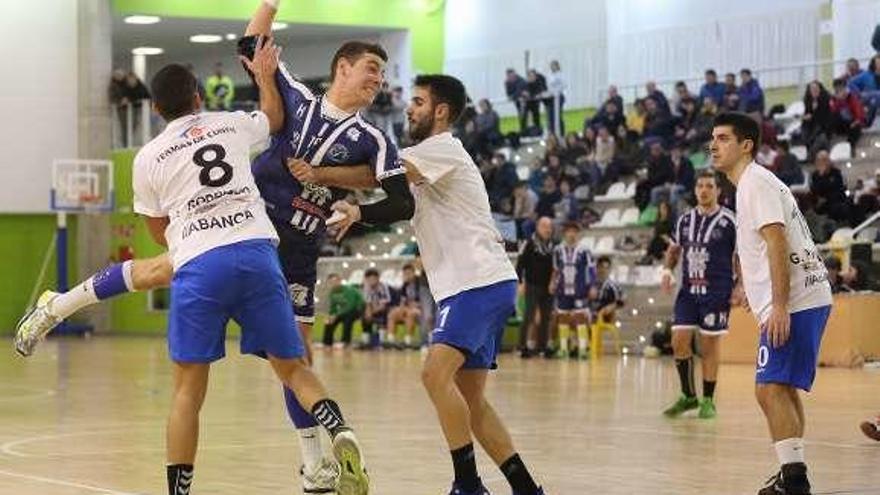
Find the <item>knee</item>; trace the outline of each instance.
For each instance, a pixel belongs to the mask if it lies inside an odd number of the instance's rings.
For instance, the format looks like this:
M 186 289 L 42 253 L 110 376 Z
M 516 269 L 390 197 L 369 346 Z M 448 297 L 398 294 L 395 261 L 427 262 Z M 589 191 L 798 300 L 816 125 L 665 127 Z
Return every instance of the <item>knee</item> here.
M 426 390 L 430 392 L 437 391 L 448 385 L 449 380 L 442 371 L 438 367 L 426 364 L 421 373 L 421 377 L 422 383 Z
M 772 404 L 774 397 L 777 391 L 775 387 L 771 384 L 756 384 L 755 394 L 757 401 L 761 407 L 765 410 Z

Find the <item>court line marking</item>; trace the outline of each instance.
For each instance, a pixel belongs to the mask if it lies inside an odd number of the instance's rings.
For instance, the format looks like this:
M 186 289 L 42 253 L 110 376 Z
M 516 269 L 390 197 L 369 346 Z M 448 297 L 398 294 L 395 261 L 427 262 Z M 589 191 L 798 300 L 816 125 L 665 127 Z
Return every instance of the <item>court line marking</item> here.
M 8 471 L 0 470 L 0 475 L 50 484 L 74 488 L 87 489 L 99 493 L 111 495 L 140 495 L 134 492 L 126 492 L 79 483 L 52 478 Z

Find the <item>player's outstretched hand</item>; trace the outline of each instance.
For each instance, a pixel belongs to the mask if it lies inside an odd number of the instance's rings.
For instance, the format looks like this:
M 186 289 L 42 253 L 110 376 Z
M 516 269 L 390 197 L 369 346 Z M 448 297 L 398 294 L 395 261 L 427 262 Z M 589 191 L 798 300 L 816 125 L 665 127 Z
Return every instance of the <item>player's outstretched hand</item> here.
M 287 161 L 288 168 L 291 173 L 299 182 L 306 183 L 317 183 L 314 168 L 307 162 L 298 158 L 292 158 Z
M 338 201 L 331 206 L 334 212 L 330 219 L 327 220 L 327 225 L 335 231 L 335 237 L 337 241 L 341 240 L 347 232 L 350 227 L 361 219 L 361 212 L 358 205 L 349 203 L 345 201 Z
M 664 268 L 663 272 L 661 276 L 661 283 L 660 283 L 662 291 L 667 294 L 671 294 L 674 285 L 673 281 L 674 275 L 669 269 Z
M 775 348 L 781 347 L 788 341 L 790 332 L 790 315 L 784 306 L 773 305 L 768 319 L 764 326 L 767 333 L 768 342 Z
M 246 68 L 254 74 L 254 78 L 258 85 L 265 83 L 271 83 L 277 70 L 281 51 L 281 47 L 275 45 L 271 37 L 258 36 L 254 55 L 252 61 L 243 56 L 239 57 Z

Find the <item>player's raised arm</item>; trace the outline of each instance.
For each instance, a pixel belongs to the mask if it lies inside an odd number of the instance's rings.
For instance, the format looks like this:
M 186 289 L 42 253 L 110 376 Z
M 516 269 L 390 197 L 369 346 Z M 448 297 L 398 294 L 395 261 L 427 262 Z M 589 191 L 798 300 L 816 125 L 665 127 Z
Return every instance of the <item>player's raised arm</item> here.
M 260 110 L 264 112 L 269 120 L 270 133 L 275 134 L 283 128 L 284 120 L 283 103 L 274 77 L 278 67 L 281 48 L 275 45 L 269 37 L 258 36 L 252 60 L 240 54 L 240 59 L 247 70 L 251 73 L 255 83 L 259 87 Z
M 259 5 L 255 13 L 251 19 L 245 31 L 245 36 L 256 36 L 261 35 L 265 36 L 270 34 L 272 26 L 279 7 L 280 0 L 262 0 Z

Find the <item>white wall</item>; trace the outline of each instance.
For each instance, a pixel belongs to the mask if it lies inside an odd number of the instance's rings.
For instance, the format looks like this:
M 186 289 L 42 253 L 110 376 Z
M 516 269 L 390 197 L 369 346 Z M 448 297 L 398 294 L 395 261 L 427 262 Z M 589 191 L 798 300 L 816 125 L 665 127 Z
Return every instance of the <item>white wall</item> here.
M 51 163 L 54 158 L 76 158 L 78 129 L 77 52 L 77 4 L 68 0 L 44 0 L 38 9 L 28 8 L 22 4 L 4 3 L 0 17 L 0 57 L 8 67 L 0 81 L 0 106 L 3 110 L 0 120 L 0 182 L 3 186 L 3 192 L 0 196 L 0 212 L 48 212 L 51 174 Z
M 871 39 L 875 27 L 880 21 L 880 0 L 834 0 L 832 4 L 833 18 L 832 24 L 834 44 L 834 59 L 838 60 L 855 57 L 864 61 L 874 53 L 871 43 Z

